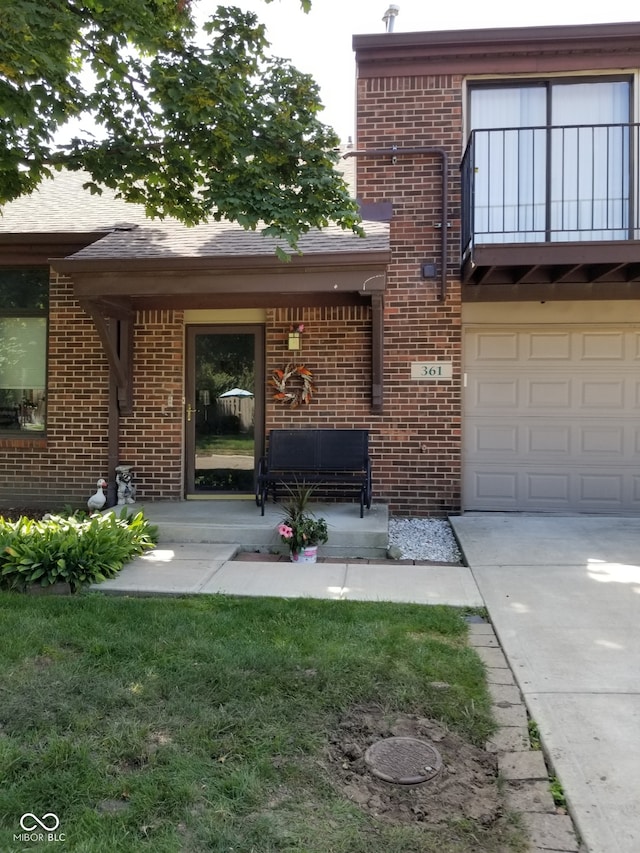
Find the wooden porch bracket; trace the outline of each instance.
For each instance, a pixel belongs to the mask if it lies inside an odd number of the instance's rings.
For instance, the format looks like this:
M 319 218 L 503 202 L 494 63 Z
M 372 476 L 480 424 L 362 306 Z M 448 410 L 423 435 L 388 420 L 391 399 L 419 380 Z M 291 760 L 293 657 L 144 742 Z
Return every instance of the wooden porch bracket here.
M 84 299 L 79 300 L 83 309 L 92 319 L 96 327 L 116 385 L 118 410 L 120 415 L 131 415 L 133 410 L 132 379 L 133 351 L 133 332 L 135 313 L 128 300 L 104 299 Z
M 384 392 L 384 297 L 383 292 L 378 292 L 371 295 L 372 318 L 372 394 L 371 407 L 372 413 L 383 414 Z

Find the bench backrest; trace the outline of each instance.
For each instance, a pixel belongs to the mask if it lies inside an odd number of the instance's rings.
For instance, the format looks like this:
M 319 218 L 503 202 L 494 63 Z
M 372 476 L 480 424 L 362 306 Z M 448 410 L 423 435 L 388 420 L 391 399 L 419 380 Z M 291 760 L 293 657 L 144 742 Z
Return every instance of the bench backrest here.
M 338 429 L 274 429 L 269 433 L 268 466 L 269 470 L 294 471 L 301 470 L 318 471 L 340 471 L 365 470 L 368 456 L 368 441 L 369 435 L 367 430 Z

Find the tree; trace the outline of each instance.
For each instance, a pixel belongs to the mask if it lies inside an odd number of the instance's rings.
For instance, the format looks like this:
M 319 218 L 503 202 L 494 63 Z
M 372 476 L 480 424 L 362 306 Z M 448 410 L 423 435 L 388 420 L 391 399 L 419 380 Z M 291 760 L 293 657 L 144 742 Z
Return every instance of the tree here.
M 86 170 L 91 177 L 84 186 L 95 194 L 104 184 L 129 201 L 143 204 L 150 217 L 172 216 L 189 225 L 212 218 L 233 220 L 252 230 L 265 222 L 265 233 L 285 238 L 294 249 L 301 233 L 334 222 L 361 234 L 357 209 L 341 176 L 334 169 L 338 136 L 318 119 L 321 106 L 316 82 L 281 59 L 269 56 L 265 30 L 254 14 L 220 6 L 205 26 L 206 44 L 200 44 L 188 0 L 3 0 L 0 20 L 0 205 L 30 192 L 55 169 Z M 55 145 L 56 134 L 68 121 L 86 115 L 100 128 L 100 137 L 83 135 L 62 147 Z M 85 69 L 91 70 L 94 80 L 87 85 Z M 305 12 L 311 0 L 301 0 Z

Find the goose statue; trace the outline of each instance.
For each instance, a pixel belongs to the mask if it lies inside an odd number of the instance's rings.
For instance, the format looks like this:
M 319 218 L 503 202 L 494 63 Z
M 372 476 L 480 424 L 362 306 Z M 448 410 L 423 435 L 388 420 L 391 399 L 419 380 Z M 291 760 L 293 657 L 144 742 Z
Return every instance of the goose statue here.
M 90 511 L 96 511 L 100 510 L 105 506 L 106 500 L 106 496 L 103 490 L 107 488 L 107 483 L 103 477 L 97 480 L 97 490 L 95 494 L 91 495 L 87 502 L 87 505 Z

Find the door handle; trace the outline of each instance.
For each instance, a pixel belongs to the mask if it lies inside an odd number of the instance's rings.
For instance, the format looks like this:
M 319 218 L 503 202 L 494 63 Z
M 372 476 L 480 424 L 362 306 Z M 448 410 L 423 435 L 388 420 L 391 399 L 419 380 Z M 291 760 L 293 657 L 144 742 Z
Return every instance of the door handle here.
M 187 422 L 191 422 L 192 412 L 192 406 L 189 402 L 187 405 L 187 413 L 186 411 L 187 417 Z

